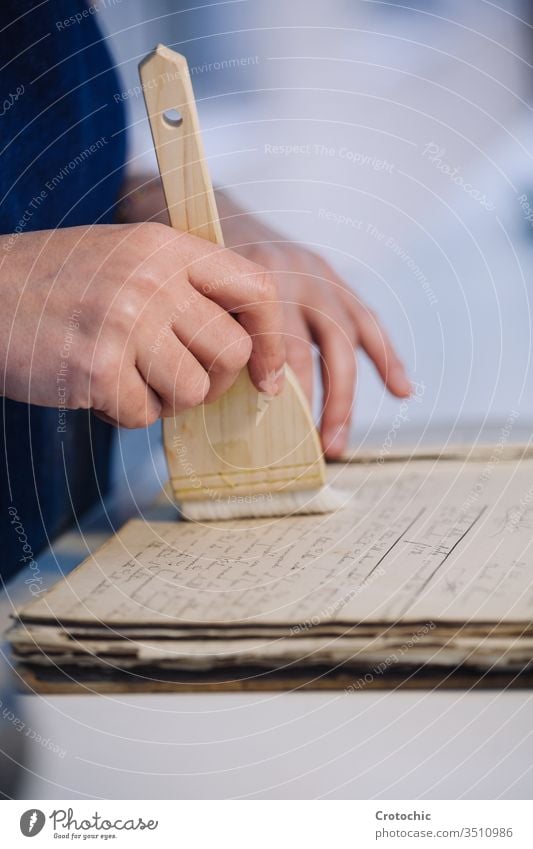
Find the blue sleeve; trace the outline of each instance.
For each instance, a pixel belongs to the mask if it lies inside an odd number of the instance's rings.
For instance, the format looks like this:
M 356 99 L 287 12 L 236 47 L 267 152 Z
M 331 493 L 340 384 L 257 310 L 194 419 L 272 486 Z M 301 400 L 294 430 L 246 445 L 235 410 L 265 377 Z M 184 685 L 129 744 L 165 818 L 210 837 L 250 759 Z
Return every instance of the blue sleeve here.
M 2 0 L 0 7 L 0 233 L 10 233 L 112 221 L 125 161 L 125 129 L 123 105 L 113 97 L 121 87 L 106 42 L 99 30 L 93 6 L 78 0 L 35 0 Z M 58 411 L 2 400 L 2 441 L 0 515 L 0 541 L 2 545 L 0 575 L 4 578 L 32 560 L 43 546 L 106 491 L 111 429 L 85 411 L 68 412 L 62 428 Z

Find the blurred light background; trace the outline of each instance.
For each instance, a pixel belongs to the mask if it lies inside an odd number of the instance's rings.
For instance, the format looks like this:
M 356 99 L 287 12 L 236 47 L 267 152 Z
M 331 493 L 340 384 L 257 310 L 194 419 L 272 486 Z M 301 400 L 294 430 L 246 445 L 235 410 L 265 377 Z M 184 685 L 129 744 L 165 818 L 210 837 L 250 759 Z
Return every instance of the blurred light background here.
M 430 427 L 445 438 L 458 439 L 458 427 L 487 420 L 504 423 L 511 410 L 518 410 L 522 425 L 533 411 L 530 375 L 530 270 L 533 253 L 533 224 L 527 220 L 528 202 L 533 208 L 530 3 L 510 1 L 502 8 L 485 0 L 439 0 L 404 4 L 372 0 L 240 1 L 188 5 L 171 0 L 107 2 L 102 4 L 101 17 L 122 74 L 124 93 L 138 86 L 137 63 L 159 40 L 188 56 L 213 179 L 247 207 L 288 235 L 325 255 L 381 317 L 407 363 L 412 379 L 424 384 L 423 399 L 409 404 L 409 433 Z M 362 355 L 354 434 L 354 445 L 386 429 L 398 411 L 398 402 L 388 396 Z M 141 95 L 138 89 L 125 98 L 129 113 L 131 168 L 156 168 Z M 121 466 L 132 449 L 136 462 L 143 434 L 121 434 Z M 306 146 L 306 153 L 273 153 L 275 146 Z

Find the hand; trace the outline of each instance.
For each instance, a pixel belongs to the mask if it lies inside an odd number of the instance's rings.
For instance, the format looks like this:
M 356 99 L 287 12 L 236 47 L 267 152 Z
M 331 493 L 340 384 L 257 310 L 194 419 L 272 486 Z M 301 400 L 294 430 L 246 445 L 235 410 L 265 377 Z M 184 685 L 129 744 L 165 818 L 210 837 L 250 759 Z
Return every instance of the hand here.
M 246 365 L 257 388 L 271 375 L 279 373 L 284 362 L 281 309 L 277 299 L 276 278 L 235 253 L 157 223 L 68 228 L 0 237 L 2 309 L 0 313 L 0 364 L 4 375 L 3 394 L 12 399 L 50 407 L 92 408 L 106 420 L 128 427 L 140 427 L 222 395 Z M 277 392 L 282 377 L 270 390 Z
M 411 391 L 411 385 L 404 368 L 377 317 L 320 256 L 286 241 L 283 236 L 253 219 L 222 192 L 217 192 L 217 202 L 227 245 L 250 260 L 276 272 L 279 282 L 279 294 L 283 307 L 287 360 L 297 375 L 308 398 L 312 404 L 313 382 L 313 344 L 319 348 L 323 390 L 322 411 L 320 428 L 323 450 L 328 458 L 335 459 L 343 453 L 348 442 L 356 388 L 356 349 L 360 346 L 370 358 L 390 392 L 398 397 L 408 397 Z M 126 188 L 128 220 L 139 221 L 147 219 L 168 222 L 164 197 L 159 179 L 143 175 L 131 181 Z
M 344 452 L 348 441 L 356 387 L 356 349 L 360 346 L 373 362 L 381 378 L 391 393 L 399 397 L 407 397 L 411 391 L 411 385 L 403 366 L 377 317 L 321 257 L 296 245 L 288 243 L 276 232 L 252 220 L 231 202 L 223 198 L 218 207 L 224 211 L 223 218 L 224 231 L 227 243 L 243 256 L 276 272 L 285 316 L 284 326 L 287 361 L 296 373 L 311 403 L 313 390 L 313 342 L 319 348 L 323 394 L 320 430 L 323 448 L 328 459 L 336 459 Z

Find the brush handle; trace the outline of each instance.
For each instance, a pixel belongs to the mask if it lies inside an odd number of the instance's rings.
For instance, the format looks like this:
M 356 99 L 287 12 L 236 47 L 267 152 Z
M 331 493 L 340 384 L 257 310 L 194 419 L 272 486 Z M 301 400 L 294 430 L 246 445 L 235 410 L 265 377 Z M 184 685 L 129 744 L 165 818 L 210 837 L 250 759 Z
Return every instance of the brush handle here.
M 155 51 L 140 64 L 139 69 L 148 116 L 168 211 L 172 227 L 192 234 L 223 246 L 224 242 L 213 189 L 205 156 L 194 95 L 185 57 L 159 44 Z
M 312 489 L 321 486 L 325 480 L 325 466 L 318 437 L 306 399 L 293 372 L 287 368 L 284 389 L 276 398 L 267 398 L 256 391 L 245 368 L 228 392 L 216 402 L 192 409 L 164 421 L 164 441 L 172 488 L 176 501 L 211 499 L 263 493 Z M 138 67 L 170 220 L 172 226 L 223 246 L 223 239 L 212 185 L 205 157 L 194 96 L 186 59 L 160 44 Z

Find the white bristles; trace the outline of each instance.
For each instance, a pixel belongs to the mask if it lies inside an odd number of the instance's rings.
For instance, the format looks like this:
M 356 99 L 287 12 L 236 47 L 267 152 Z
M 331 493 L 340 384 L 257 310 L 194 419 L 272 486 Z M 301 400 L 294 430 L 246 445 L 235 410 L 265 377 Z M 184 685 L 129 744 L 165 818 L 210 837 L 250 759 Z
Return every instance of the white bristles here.
M 183 518 L 196 522 L 251 518 L 262 518 L 311 514 L 320 514 L 333 512 L 344 506 L 347 501 L 346 495 L 328 484 L 317 490 L 298 491 L 272 494 L 228 497 L 224 500 L 213 500 L 209 499 L 183 502 L 179 505 Z

